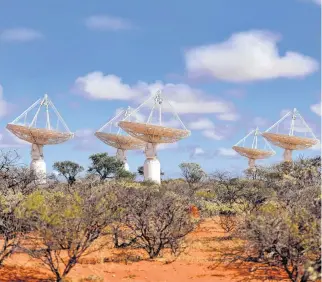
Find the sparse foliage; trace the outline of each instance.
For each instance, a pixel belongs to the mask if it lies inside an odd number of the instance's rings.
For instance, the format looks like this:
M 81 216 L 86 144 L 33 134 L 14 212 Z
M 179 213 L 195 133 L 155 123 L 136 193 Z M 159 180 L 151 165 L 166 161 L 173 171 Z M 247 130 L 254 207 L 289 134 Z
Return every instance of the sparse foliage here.
M 19 164 L 19 155 L 14 151 L 0 151 L 0 235 L 2 240 L 0 242 L 0 266 L 3 264 L 4 260 L 14 253 L 14 252 L 19 246 L 19 244 L 25 233 L 28 229 L 27 223 L 16 216 L 15 212 L 25 197 L 35 189 L 33 174 L 26 168 L 20 165 Z
M 195 222 L 190 215 L 189 210 L 189 203 L 188 199 L 181 199 L 177 196 L 171 193 L 165 193 L 152 189 L 145 188 L 137 189 L 124 189 L 119 196 L 123 198 L 123 207 L 125 211 L 123 215 L 123 222 L 130 232 L 130 237 L 135 239 L 133 245 L 143 249 L 147 252 L 150 258 L 157 257 L 164 248 L 170 248 L 174 254 L 177 252 L 184 237 L 194 229 Z
M 206 174 L 202 169 L 199 164 L 195 163 L 181 163 L 179 166 L 181 170 L 182 175 L 190 187 L 194 187 L 196 189 L 200 188 L 196 185 L 199 184 L 203 181 L 206 176 Z
M 98 153 L 90 156 L 89 158 L 92 162 L 88 170 L 88 172 L 93 173 L 99 175 L 99 176 L 101 180 L 105 180 L 109 178 L 114 178 L 120 170 L 121 169 L 123 168 L 124 164 L 120 161 L 116 159 L 116 157 L 109 156 L 107 153 Z
M 67 181 L 69 185 L 73 185 L 76 181 L 76 176 L 85 169 L 80 165 L 74 162 L 70 161 L 63 161 L 61 162 L 55 162 L 53 166 L 54 169 L 60 173 L 60 175 L 64 176 Z
M 38 191 L 30 195 L 24 203 L 19 212 L 20 215 L 23 219 L 28 220 L 34 231 L 38 236 L 34 237 L 30 233 L 28 247 L 25 247 L 25 251 L 33 257 L 40 259 L 52 272 L 55 276 L 57 281 L 61 281 L 78 262 L 81 257 L 87 253 L 95 240 L 99 238 L 104 229 L 110 222 L 110 207 L 106 191 L 102 192 L 98 187 L 86 190 L 82 189 L 76 192 L 67 194 L 60 191 L 53 192 L 45 191 Z

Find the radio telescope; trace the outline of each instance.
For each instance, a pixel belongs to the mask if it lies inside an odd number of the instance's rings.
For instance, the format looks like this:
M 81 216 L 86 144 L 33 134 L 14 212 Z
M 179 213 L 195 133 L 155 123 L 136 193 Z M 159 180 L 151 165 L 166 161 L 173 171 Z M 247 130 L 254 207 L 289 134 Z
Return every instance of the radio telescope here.
M 130 115 L 132 109 L 129 107 L 126 109 L 121 111 L 113 118 L 100 128 L 95 134 L 96 137 L 106 144 L 113 147 L 117 149 L 116 158 L 124 163 L 124 169 L 129 171 L 129 166 L 127 162 L 126 151 L 128 150 L 132 150 L 144 148 L 145 142 L 128 135 L 117 125 L 118 121 L 122 120 Z M 116 126 L 118 129 L 116 133 L 111 132 Z M 107 128 L 108 132 L 104 132 Z
M 46 165 L 44 160 L 43 149 L 43 145 L 52 145 L 62 143 L 74 137 L 74 134 L 71 132 L 47 94 L 45 94 L 44 97 L 39 99 L 13 121 L 5 126 L 8 130 L 19 138 L 32 144 L 31 153 L 32 160 L 30 166 L 30 168 L 34 173 L 38 184 L 46 184 Z M 52 110 L 57 119 L 57 123 L 55 129 L 51 124 L 51 110 Z M 59 125 L 62 125 L 64 130 L 59 130 Z M 44 114 L 44 118 L 39 118 L 42 112 Z M 28 119 L 28 114 L 33 117 L 32 119 Z M 43 128 L 41 123 L 45 123 Z M 45 111 L 41 112 L 44 107 Z M 34 110 L 35 114 L 33 116 Z
M 262 134 L 264 138 L 273 144 L 284 149 L 284 161 L 288 162 L 292 161 L 292 150 L 303 150 L 311 147 L 319 143 L 319 141 L 316 137 L 311 129 L 307 124 L 296 108 L 294 110 L 287 113 L 279 120 L 269 128 Z M 284 129 L 288 129 L 288 134 L 283 133 L 279 133 L 279 129 L 284 125 Z M 294 135 L 294 132 L 301 132 L 306 135 L 303 137 Z M 286 124 L 282 123 L 288 120 L 286 119 L 291 117 L 291 121 Z M 275 129 L 275 133 L 271 132 Z
M 250 169 L 254 169 L 255 167 L 255 161 L 258 159 L 263 159 L 268 158 L 276 154 L 275 153 L 275 152 L 271 147 L 267 141 L 263 138 L 262 139 L 264 142 L 264 149 L 259 149 L 258 146 L 258 137 L 262 134 L 259 130 L 258 128 L 257 128 L 253 130 L 233 146 L 232 148 L 240 155 L 248 158 L 248 164 Z M 253 137 L 251 147 L 246 147 L 245 145 L 246 140 L 247 142 L 248 137 L 252 136 L 253 134 Z
M 157 157 L 157 145 L 163 143 L 173 143 L 189 136 L 190 132 L 185 126 L 172 106 L 169 101 L 164 98 L 160 90 L 153 95 L 152 95 L 129 115 L 129 116 L 119 123 L 119 126 L 125 131 L 132 136 L 147 143 L 145 149 L 146 159 L 144 165 L 144 179 L 153 181 L 159 183 L 161 182 L 160 173 L 160 163 Z M 129 117 L 133 115 L 144 107 L 149 105 L 153 106 L 150 112 L 146 123 L 134 122 L 129 121 Z M 163 126 L 162 119 L 162 115 L 165 111 L 169 111 L 173 114 L 180 125 L 181 125 L 182 129 L 175 129 L 177 128 Z M 153 125 L 153 113 L 156 111 L 157 115 L 156 121 Z

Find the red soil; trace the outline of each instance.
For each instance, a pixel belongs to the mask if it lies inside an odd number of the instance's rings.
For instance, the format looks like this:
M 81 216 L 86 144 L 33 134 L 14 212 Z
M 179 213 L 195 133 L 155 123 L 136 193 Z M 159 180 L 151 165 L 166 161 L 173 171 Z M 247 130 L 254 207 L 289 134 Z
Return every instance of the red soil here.
M 172 257 L 168 254 L 164 254 L 163 257 L 153 260 L 148 260 L 145 253 L 137 250 L 118 250 L 106 248 L 82 258 L 80 262 L 71 271 L 67 277 L 71 281 L 131 281 L 135 282 L 146 281 L 159 282 L 212 281 L 224 282 L 245 281 L 281 281 L 284 276 L 270 268 L 268 275 L 264 270 L 253 272 L 254 264 L 246 263 L 242 265 L 226 264 L 218 264 L 219 252 L 221 250 L 233 249 L 238 243 L 228 240 L 221 240 L 226 234 L 222 232 L 221 228 L 212 220 L 206 220 L 198 229 L 188 236 L 186 250 L 177 258 Z M 51 281 L 52 275 L 39 260 L 32 259 L 25 254 L 14 254 L 11 258 L 6 261 L 4 266 L 0 271 L 0 281 Z

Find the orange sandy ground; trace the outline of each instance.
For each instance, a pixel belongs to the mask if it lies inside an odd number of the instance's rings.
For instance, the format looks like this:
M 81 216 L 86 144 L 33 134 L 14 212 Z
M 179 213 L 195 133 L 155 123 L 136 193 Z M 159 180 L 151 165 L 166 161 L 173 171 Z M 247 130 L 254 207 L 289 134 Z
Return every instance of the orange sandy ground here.
M 83 257 L 80 262 L 71 271 L 67 277 L 69 281 L 146 281 L 159 282 L 212 281 L 230 282 L 239 281 L 281 281 L 286 277 L 275 270 L 270 269 L 268 274 L 265 270 L 256 271 L 252 271 L 256 265 L 249 263 L 234 265 L 218 264 L 219 251 L 233 249 L 236 244 L 229 240 L 220 240 L 226 235 L 214 220 L 209 219 L 204 222 L 193 233 L 188 236 L 186 250 L 176 259 L 167 254 L 160 258 L 153 260 L 148 260 L 144 252 L 132 250 L 118 250 L 107 248 L 103 248 L 96 252 Z M 38 260 L 32 259 L 25 254 L 15 254 L 6 261 L 4 266 L 0 271 L 0 281 L 51 281 L 52 275 Z M 138 256 L 142 259 L 139 261 L 135 261 Z

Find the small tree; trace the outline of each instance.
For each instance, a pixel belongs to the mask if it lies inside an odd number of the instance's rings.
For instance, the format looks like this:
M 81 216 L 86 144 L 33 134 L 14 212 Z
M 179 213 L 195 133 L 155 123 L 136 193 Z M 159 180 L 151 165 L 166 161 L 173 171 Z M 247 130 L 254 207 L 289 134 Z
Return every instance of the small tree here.
M 81 257 L 88 253 L 90 248 L 95 240 L 101 235 L 103 231 L 110 222 L 111 217 L 108 198 L 106 191 L 102 191 L 98 185 L 96 188 L 78 189 L 82 191 L 66 194 L 60 191 L 53 192 L 44 190 L 33 193 L 28 197 L 19 211 L 20 217 L 29 222 L 38 238 L 34 238 L 31 233 L 28 239 L 29 244 L 24 250 L 33 257 L 41 260 L 52 272 L 55 276 L 57 281 L 62 281 L 63 279 L 78 262 Z
M 14 151 L 8 150 L 10 151 L 0 151 L 0 234 L 1 238 L 0 245 L 0 266 L 3 264 L 4 260 L 8 258 L 17 249 L 22 238 L 24 237 L 25 233 L 28 229 L 27 223 L 17 217 L 15 213 L 17 208 L 18 208 L 25 197 L 35 189 L 33 173 L 28 169 L 19 165 L 20 156 Z
M 100 179 L 103 180 L 110 178 L 114 178 L 121 169 L 123 169 L 124 165 L 121 161 L 116 159 L 116 157 L 108 156 L 108 154 L 106 153 L 98 153 L 90 156 L 89 159 L 90 159 L 92 163 L 88 170 L 91 174 L 92 173 L 99 175 Z
M 190 214 L 189 209 L 189 203 L 188 199 L 182 199 L 172 193 L 162 192 L 150 188 L 146 189 L 135 189 L 131 188 L 123 190 L 123 199 L 125 212 L 123 220 L 124 224 L 130 231 L 129 238 L 134 238 L 133 242 L 134 246 L 144 249 L 148 254 L 150 258 L 157 257 L 164 248 L 170 248 L 173 253 L 177 252 L 181 245 L 182 241 L 187 234 L 193 231 L 195 223 Z
M 16 217 L 15 212 L 16 209 L 19 205 L 23 198 L 23 196 L 21 193 L 15 194 L 11 192 L 6 194 L 0 193 L 0 235 L 2 238 L 0 245 L 0 266 L 3 264 L 4 260 L 8 258 L 11 254 L 13 254 L 18 247 L 20 242 L 23 237 L 26 230 L 26 225 L 24 221 Z
M 190 187 L 194 186 L 194 185 L 198 184 L 205 178 L 206 174 L 202 169 L 199 164 L 195 163 L 181 163 L 179 166 L 181 170 L 182 174 L 182 175 Z
M 60 175 L 64 176 L 67 181 L 69 185 L 73 185 L 76 181 L 76 176 L 85 169 L 80 165 L 74 162 L 70 161 L 63 161 L 61 162 L 55 162 L 53 166 L 53 168 L 59 172 L 61 174 Z

